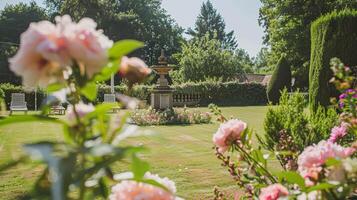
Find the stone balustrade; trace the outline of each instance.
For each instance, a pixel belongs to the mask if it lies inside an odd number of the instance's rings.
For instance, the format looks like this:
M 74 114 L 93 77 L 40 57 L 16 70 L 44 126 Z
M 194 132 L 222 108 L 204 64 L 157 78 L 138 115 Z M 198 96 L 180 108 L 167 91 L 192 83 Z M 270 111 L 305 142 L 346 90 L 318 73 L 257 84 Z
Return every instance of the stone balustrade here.
M 173 104 L 175 107 L 190 106 L 197 106 L 199 103 L 201 99 L 201 95 L 199 94 L 188 94 L 178 93 L 174 93 L 173 96 Z

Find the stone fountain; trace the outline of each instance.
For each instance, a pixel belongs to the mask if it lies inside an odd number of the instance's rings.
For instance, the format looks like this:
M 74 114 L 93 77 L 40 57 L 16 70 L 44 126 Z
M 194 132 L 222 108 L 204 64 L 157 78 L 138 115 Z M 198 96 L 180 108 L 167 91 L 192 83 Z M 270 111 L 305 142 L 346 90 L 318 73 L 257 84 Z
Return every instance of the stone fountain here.
M 157 110 L 162 110 L 166 109 L 174 107 L 173 106 L 173 90 L 169 85 L 168 81 L 165 76 L 172 70 L 172 67 L 168 66 L 168 62 L 167 59 L 164 54 L 164 50 L 161 50 L 161 55 L 158 59 L 158 65 L 155 65 L 151 67 L 156 73 L 160 75 L 160 76 L 154 89 L 151 95 L 151 107 Z

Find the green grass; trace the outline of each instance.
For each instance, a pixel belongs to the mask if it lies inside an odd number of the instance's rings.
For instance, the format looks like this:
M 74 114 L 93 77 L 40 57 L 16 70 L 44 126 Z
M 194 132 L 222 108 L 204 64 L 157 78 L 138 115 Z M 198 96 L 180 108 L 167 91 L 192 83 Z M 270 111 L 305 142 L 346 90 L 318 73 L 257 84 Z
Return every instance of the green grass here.
M 223 191 L 231 193 L 237 188 L 225 168 L 221 167 L 219 160 L 217 160 L 212 149 L 212 135 L 220 124 L 212 123 L 212 124 L 181 126 L 168 126 L 146 127 L 147 129 L 151 130 L 156 134 L 148 136 L 144 136 L 129 139 L 126 143 L 135 144 L 142 144 L 151 150 L 142 156 L 151 163 L 151 171 L 158 174 L 163 177 L 167 177 L 176 182 L 176 184 L 179 196 L 188 199 L 207 199 L 213 196 L 213 187 L 216 185 L 223 189 Z M 62 139 L 60 127 L 55 124 L 35 122 L 37 123 L 24 123 L 0 127 L 0 164 L 17 157 L 22 154 L 21 144 L 28 142 L 47 140 L 57 141 Z M 25 192 L 30 190 L 42 167 L 31 164 L 21 165 L 7 172 L 0 174 L 0 199 L 14 199 Z M 263 132 L 263 122 L 267 107 L 262 106 L 258 107 L 225 107 L 221 109 L 227 117 L 231 116 L 245 121 L 259 134 Z M 118 164 L 117 169 L 119 173 L 126 168 L 125 165 Z M 200 110 L 207 110 L 205 107 Z

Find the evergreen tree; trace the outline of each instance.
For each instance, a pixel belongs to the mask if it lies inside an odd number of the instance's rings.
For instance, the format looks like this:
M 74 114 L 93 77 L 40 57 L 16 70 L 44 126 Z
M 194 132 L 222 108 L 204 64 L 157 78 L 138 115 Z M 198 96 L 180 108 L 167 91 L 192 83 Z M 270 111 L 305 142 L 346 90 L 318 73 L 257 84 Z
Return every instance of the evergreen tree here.
M 195 38 L 199 38 L 205 36 L 207 32 L 212 40 L 214 38 L 219 40 L 222 44 L 223 48 L 233 50 L 237 49 L 237 41 L 234 35 L 234 30 L 227 33 L 225 31 L 226 26 L 224 21 L 222 17 L 213 6 L 209 0 L 207 2 L 202 4 L 201 10 L 199 15 L 197 18 L 194 29 L 190 29 L 186 32 Z

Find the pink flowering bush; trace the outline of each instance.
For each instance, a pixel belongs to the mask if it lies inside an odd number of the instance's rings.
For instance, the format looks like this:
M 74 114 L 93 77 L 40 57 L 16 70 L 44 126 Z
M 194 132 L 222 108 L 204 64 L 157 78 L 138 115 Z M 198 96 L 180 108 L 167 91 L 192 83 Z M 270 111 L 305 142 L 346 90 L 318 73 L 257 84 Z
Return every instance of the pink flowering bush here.
M 356 103 L 353 91 L 345 86 L 352 86 L 355 77 L 349 76 L 348 70 L 343 72 L 338 71 L 346 68 L 339 66 L 333 69 L 336 76 L 335 82 L 337 87 L 344 95 L 341 107 L 341 98 L 338 107 L 342 112 L 336 120 L 336 125 L 325 133 L 320 133 L 327 139 L 317 140 L 316 134 L 307 134 L 299 132 L 313 128 L 314 132 L 318 130 L 326 130 L 327 126 L 321 127 L 311 127 L 307 125 L 316 125 L 315 121 L 319 119 L 324 121 L 323 114 L 312 119 L 312 124 L 307 120 L 303 123 L 295 123 L 304 120 L 299 117 L 303 109 L 297 110 L 296 107 L 292 107 L 287 104 L 278 108 L 282 116 L 271 114 L 270 124 L 264 124 L 270 130 L 282 130 L 273 134 L 278 137 L 269 137 L 270 140 L 266 141 L 257 135 L 259 143 L 252 146 L 252 131 L 248 129 L 246 123 L 236 119 L 227 119 L 217 106 L 211 105 L 210 109 L 217 117 L 217 121 L 221 123 L 216 133 L 213 134 L 213 143 L 215 147 L 217 157 L 221 162 L 223 167 L 226 167 L 229 173 L 240 189 L 235 199 L 258 199 L 262 200 L 295 199 L 301 200 L 312 199 L 356 199 L 357 183 L 357 165 L 356 152 L 357 148 Z M 276 172 L 270 164 L 271 159 L 279 161 L 281 165 L 280 172 Z M 214 191 L 215 200 L 221 200 L 226 199 L 221 191 L 216 187 Z M 294 106 L 302 102 L 296 98 L 286 98 L 285 100 L 292 100 Z M 276 120 L 289 124 L 288 129 L 283 129 Z M 267 142 L 278 145 L 271 149 Z
M 137 58 L 128 58 L 124 56 L 143 46 L 141 42 L 130 40 L 125 40 L 114 43 L 105 36 L 102 30 L 97 30 L 97 24 L 91 19 L 85 18 L 75 23 L 68 15 L 60 17 L 56 17 L 55 23 L 44 21 L 33 23 L 28 28 L 21 36 L 20 48 L 14 57 L 9 59 L 11 70 L 22 78 L 24 86 L 33 87 L 39 86 L 46 90 L 49 94 L 45 105 L 43 105 L 40 114 L 21 116 L 13 116 L 0 119 L 0 126 L 15 123 L 37 121 L 43 121 L 60 124 L 62 128 L 64 141 L 42 141 L 23 145 L 26 154 L 18 160 L 0 166 L 0 171 L 7 169 L 32 159 L 44 164 L 43 171 L 34 186 L 34 190 L 28 195 L 32 199 L 51 199 L 55 200 L 76 199 L 113 199 L 117 200 L 156 199 L 175 199 L 176 188 L 174 183 L 167 178 L 163 179 L 148 172 L 150 165 L 139 158 L 138 153 L 142 151 L 144 147 L 123 145 L 122 141 L 127 137 L 138 135 L 138 128 L 128 123 L 129 111 L 123 109 L 118 114 L 108 115 L 107 113 L 119 104 L 101 104 L 94 106 L 97 95 L 97 88 L 96 83 L 107 81 L 113 73 L 118 73 L 132 84 L 142 81 L 151 71 L 143 61 Z M 117 175 L 112 166 L 126 157 L 126 163 L 131 162 L 130 168 L 132 176 L 124 180 L 116 180 Z M 66 117 L 57 119 L 48 116 L 50 107 L 53 103 L 59 101 L 68 103 Z M 133 109 L 137 107 L 137 100 L 122 94 L 116 94 L 117 99 L 124 108 Z M 108 191 L 113 185 L 112 194 Z
M 131 116 L 132 122 L 140 126 L 160 125 L 179 124 L 202 124 L 211 122 L 211 114 L 208 112 L 203 113 L 197 110 L 190 110 L 186 108 L 181 109 L 179 108 L 167 109 L 163 111 L 157 111 L 151 108 L 146 109 L 139 109 L 135 110 Z

